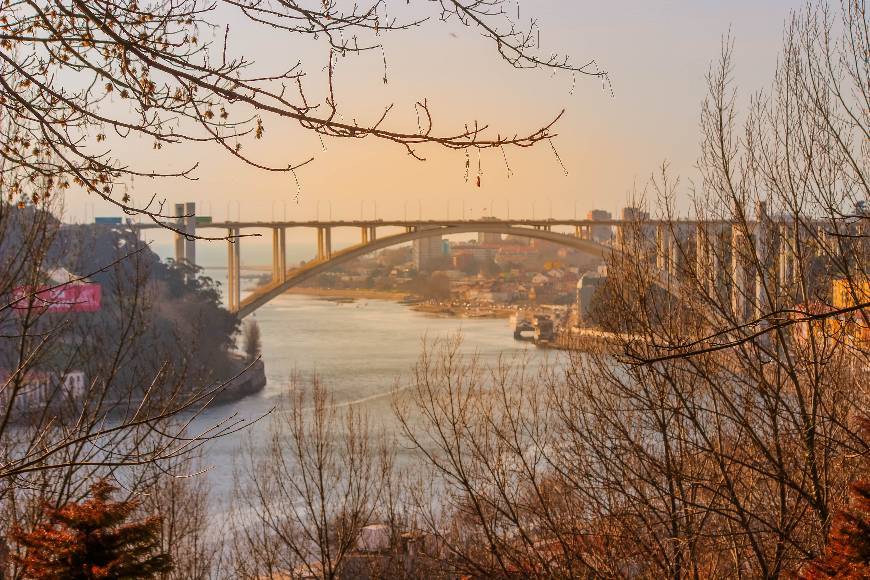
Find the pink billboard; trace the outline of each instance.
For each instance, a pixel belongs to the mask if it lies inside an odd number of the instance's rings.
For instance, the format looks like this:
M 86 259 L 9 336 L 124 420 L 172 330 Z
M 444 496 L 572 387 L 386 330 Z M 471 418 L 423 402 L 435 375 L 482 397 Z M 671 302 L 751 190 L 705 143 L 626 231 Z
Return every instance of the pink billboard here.
M 101 286 L 97 284 L 69 284 L 62 286 L 38 291 L 32 298 L 32 307 L 36 310 L 47 312 L 95 312 L 99 310 L 101 305 Z M 14 289 L 13 300 L 14 308 L 20 310 L 27 310 L 31 299 L 29 295 L 34 291 L 26 286 Z

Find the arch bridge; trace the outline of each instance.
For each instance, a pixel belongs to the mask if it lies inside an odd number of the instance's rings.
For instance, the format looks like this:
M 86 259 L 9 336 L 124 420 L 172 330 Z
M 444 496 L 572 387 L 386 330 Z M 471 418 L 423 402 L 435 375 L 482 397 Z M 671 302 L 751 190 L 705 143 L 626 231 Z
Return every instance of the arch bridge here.
M 471 220 L 363 220 L 341 221 L 258 221 L 215 222 L 196 217 L 195 204 L 176 204 L 175 260 L 196 264 L 196 230 L 207 228 L 225 230 L 227 235 L 228 291 L 228 309 L 242 319 L 290 288 L 349 261 L 375 251 L 421 239 L 471 233 L 492 233 L 536 239 L 572 248 L 593 256 L 605 258 L 619 253 L 627 235 L 637 235 L 637 223 L 620 220 L 541 220 L 527 219 L 505 220 L 490 218 Z M 272 280 L 242 298 L 240 289 L 241 258 L 240 249 L 243 232 L 252 229 L 268 229 L 272 231 Z M 673 224 L 668 222 L 646 221 L 641 228 L 647 228 L 644 236 L 654 239 L 659 284 L 670 289 L 674 285 L 663 280 L 685 267 L 688 254 L 677 239 Z M 691 239 L 698 247 L 692 249 L 694 267 L 712 271 L 725 266 L 714 262 L 715 244 L 726 242 L 723 233 L 731 234 L 731 223 L 683 221 L 680 227 L 692 229 Z M 286 232 L 287 228 L 304 228 L 316 231 L 316 258 L 297 267 L 288 268 L 286 257 Z M 332 231 L 337 228 L 357 228 L 360 232 L 360 243 L 336 251 L 332 250 Z M 133 224 L 135 230 L 163 228 L 161 224 Z M 402 229 L 398 232 L 379 237 L 378 228 Z M 599 243 L 596 239 L 608 239 L 608 244 Z M 557 227 L 571 232 L 554 231 Z

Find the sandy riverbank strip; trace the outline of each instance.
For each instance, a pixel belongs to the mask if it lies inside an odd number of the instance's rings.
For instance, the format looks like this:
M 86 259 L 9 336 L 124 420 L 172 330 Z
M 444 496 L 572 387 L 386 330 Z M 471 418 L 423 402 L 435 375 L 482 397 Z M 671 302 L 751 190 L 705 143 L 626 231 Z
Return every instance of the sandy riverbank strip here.
M 441 304 L 423 303 L 409 305 L 413 310 L 438 316 L 468 318 L 509 318 L 514 311 L 505 307 L 478 307 L 468 308 Z M 291 294 L 330 298 L 373 299 L 399 301 L 407 297 L 409 293 L 364 289 L 338 289 L 303 287 L 292 287 L 285 292 Z
M 401 300 L 407 296 L 407 293 L 376 290 L 368 289 L 337 289 L 306 287 L 292 287 L 285 292 L 291 294 L 314 296 L 328 298 L 380 299 L 383 300 Z

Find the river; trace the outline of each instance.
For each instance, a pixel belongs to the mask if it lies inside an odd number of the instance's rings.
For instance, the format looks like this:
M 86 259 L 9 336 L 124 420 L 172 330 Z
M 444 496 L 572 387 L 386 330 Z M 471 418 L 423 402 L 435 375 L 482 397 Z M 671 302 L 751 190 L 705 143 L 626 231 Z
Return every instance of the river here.
M 352 303 L 342 304 L 302 295 L 283 295 L 262 307 L 253 315 L 260 327 L 262 339 L 262 353 L 268 381 L 264 391 L 235 402 L 211 409 L 196 419 L 193 429 L 205 427 L 233 413 L 251 421 L 282 402 L 282 395 L 288 392 L 291 374 L 295 371 L 307 378 L 316 373 L 333 397 L 336 405 L 358 404 L 369 416 L 371 425 L 385 428 L 388 432 L 396 428 L 390 402 L 391 391 L 396 382 L 406 385 L 410 373 L 421 352 L 424 338 L 429 341 L 462 332 L 463 350 L 469 353 L 476 352 L 483 362 L 495 363 L 500 355 L 512 356 L 526 351 L 534 357 L 535 348 L 524 343 L 514 341 L 507 321 L 503 319 L 469 319 L 434 317 L 391 301 L 362 299 Z M 224 504 L 232 489 L 234 459 L 247 431 L 207 443 L 204 458 L 213 502 Z M 264 421 L 250 429 L 254 442 L 262 440 L 267 426 Z M 225 271 L 211 270 L 205 273 L 220 281 L 225 289 Z M 243 278 L 243 295 L 246 285 L 252 282 Z

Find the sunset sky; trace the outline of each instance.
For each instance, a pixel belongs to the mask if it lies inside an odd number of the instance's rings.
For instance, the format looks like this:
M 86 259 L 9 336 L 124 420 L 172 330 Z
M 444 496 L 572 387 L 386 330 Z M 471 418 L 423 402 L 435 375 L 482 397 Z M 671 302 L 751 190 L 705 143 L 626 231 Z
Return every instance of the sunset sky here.
M 791 10 L 801 8 L 798 0 L 665 1 L 591 2 L 579 0 L 539 0 L 521 3 L 523 20 L 535 13 L 541 27 L 541 52 L 557 51 L 571 55 L 576 63 L 594 59 L 612 75 L 613 98 L 599 80 L 533 70 L 515 70 L 499 59 L 492 44 L 469 29 L 436 21 L 438 15 L 424 6 L 413 12 L 437 17 L 416 30 L 383 35 L 389 82 L 384 84 L 381 52 L 341 59 L 336 70 L 338 100 L 345 119 L 374 120 L 385 105 L 395 103 L 390 123 L 394 128 L 415 129 L 414 101 L 428 98 L 438 131 L 454 132 L 475 119 L 503 134 L 533 131 L 566 109 L 554 142 L 567 170 L 566 176 L 546 141 L 531 149 L 506 149 L 511 176 L 498 149 L 481 153 L 482 187 L 474 187 L 478 154 L 471 153 L 472 179 L 465 181 L 465 153 L 429 147 L 420 150 L 427 162 L 414 161 L 399 145 L 372 140 L 321 141 L 293 124 L 266 118 L 266 135 L 251 152 L 272 163 L 285 164 L 314 156 L 314 161 L 298 171 L 300 190 L 288 175 L 266 174 L 241 164 L 216 148 L 179 147 L 152 157 L 148 143 L 128 143 L 118 152 L 149 160 L 162 169 L 200 163 L 197 182 L 134 182 L 133 199 L 140 202 L 155 193 L 170 201 L 197 201 L 199 213 L 248 220 L 277 218 L 308 219 L 318 216 L 345 219 L 376 216 L 384 218 L 407 217 L 442 218 L 448 213 L 458 219 L 464 201 L 467 218 L 487 214 L 519 216 L 531 216 L 533 199 L 537 216 L 571 217 L 597 207 L 616 212 L 636 183 L 640 188 L 651 173 L 666 159 L 688 188 L 697 154 L 699 109 L 705 93 L 705 75 L 730 28 L 735 39 L 735 74 L 742 98 L 769 85 L 779 49 L 783 25 Z M 321 96 L 327 53 L 322 45 L 266 34 L 234 14 L 227 17 L 231 22 L 231 47 L 256 59 L 261 70 L 285 67 L 300 59 L 309 74 L 310 95 Z M 69 220 L 120 214 L 91 199 L 73 195 L 66 203 Z

